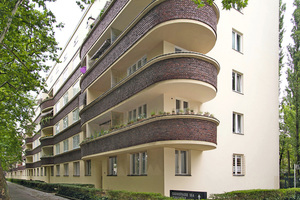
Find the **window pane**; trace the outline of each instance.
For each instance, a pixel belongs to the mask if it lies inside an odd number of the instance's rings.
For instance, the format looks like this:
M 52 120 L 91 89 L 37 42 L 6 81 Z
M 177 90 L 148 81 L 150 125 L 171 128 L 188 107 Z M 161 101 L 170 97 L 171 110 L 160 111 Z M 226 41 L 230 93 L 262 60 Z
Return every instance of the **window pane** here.
M 232 72 L 232 90 L 236 90 L 235 83 L 235 74 L 236 73 Z
M 235 42 L 235 32 L 232 32 L 232 48 L 235 49 L 236 49 Z
M 232 121 L 233 121 L 232 127 L 233 129 L 233 133 L 237 132 L 236 131 L 236 125 L 235 118 L 235 114 L 233 113 Z
M 179 174 L 179 154 L 178 150 L 175 150 L 175 173 L 178 174 Z
M 236 40 L 236 49 L 237 51 L 241 51 L 241 36 L 239 34 L 235 34 L 237 35 Z
M 240 133 L 241 133 L 241 122 L 242 124 L 241 119 L 241 115 L 237 115 L 237 132 Z
M 181 172 L 182 174 L 186 174 L 187 172 L 187 152 L 185 151 L 181 151 Z
M 179 113 L 180 109 L 181 100 L 180 102 L 180 100 L 176 100 L 176 113 Z
M 142 174 L 146 174 L 147 168 L 147 154 L 148 153 L 144 152 L 142 154 Z
M 237 81 L 236 87 L 237 85 L 236 90 L 239 92 L 241 92 L 241 75 L 239 74 L 237 74 L 237 80 L 236 83 Z
M 147 104 L 143 105 L 143 117 L 146 118 L 147 116 L 147 105 L 145 105 Z

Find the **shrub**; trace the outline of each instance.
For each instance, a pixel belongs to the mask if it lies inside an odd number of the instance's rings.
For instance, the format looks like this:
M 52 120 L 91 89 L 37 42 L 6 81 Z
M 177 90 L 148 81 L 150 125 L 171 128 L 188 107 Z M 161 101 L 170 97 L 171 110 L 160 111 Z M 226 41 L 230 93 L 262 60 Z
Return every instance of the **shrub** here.
M 211 198 L 221 200 L 225 199 L 236 200 L 295 200 L 299 199 L 300 200 L 300 188 L 292 188 L 288 189 L 270 190 L 255 190 L 235 191 L 222 194 L 217 194 L 211 195 Z
M 102 199 L 101 195 L 102 191 L 99 189 L 91 188 L 87 187 L 83 187 L 71 185 L 64 184 L 66 185 L 61 185 L 58 187 L 57 194 L 64 196 L 70 197 L 82 200 L 98 200 Z
M 170 200 L 174 198 L 166 197 L 158 193 L 151 193 L 137 192 L 119 191 L 114 191 L 110 190 L 106 192 L 106 195 L 109 200 Z

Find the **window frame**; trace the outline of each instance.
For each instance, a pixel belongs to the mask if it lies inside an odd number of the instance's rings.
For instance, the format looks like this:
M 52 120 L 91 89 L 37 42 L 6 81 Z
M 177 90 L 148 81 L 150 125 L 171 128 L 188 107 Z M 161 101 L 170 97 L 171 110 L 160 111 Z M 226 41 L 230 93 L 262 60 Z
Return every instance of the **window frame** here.
M 190 168 L 189 170 L 190 163 L 189 154 L 190 154 L 188 150 L 185 150 L 175 149 L 175 175 L 178 176 L 185 176 L 190 175 Z M 184 158 L 183 160 L 182 156 L 184 152 Z
M 73 176 L 78 177 L 80 176 L 80 163 L 78 160 L 77 162 L 73 162 Z
M 232 118 L 232 132 L 235 134 L 244 135 L 243 126 L 244 128 L 244 115 L 240 113 L 234 112 L 233 111 Z
M 68 115 L 66 115 L 63 119 L 63 130 L 67 128 L 69 123 L 68 120 Z
M 72 111 L 73 123 L 77 122 L 80 118 L 79 117 L 79 108 L 76 108 L 76 109 Z
M 233 154 L 232 169 L 232 175 L 235 176 L 244 176 L 245 174 L 245 159 L 243 154 Z M 237 160 L 239 159 L 240 161 Z
M 147 168 L 148 158 L 147 151 L 142 152 L 134 153 L 130 154 L 130 175 L 133 176 L 147 176 L 147 172 L 148 166 Z
M 111 176 L 117 176 L 117 156 L 111 156 L 113 157 L 109 157 L 108 160 L 108 175 Z
M 59 143 L 55 145 L 55 151 L 56 155 L 59 155 L 60 153 L 60 143 Z
M 85 176 L 91 176 L 91 169 L 92 165 L 91 164 L 91 160 L 86 160 L 85 163 Z
M 64 176 L 69 176 L 69 163 L 66 163 L 62 166 L 64 166 Z
M 63 141 L 63 152 L 65 152 L 69 151 L 69 140 L 67 139 Z
M 56 165 L 56 176 L 60 176 L 60 165 Z
M 239 72 L 233 70 L 232 73 L 232 89 L 233 91 L 238 93 L 243 94 L 243 74 Z M 238 78 L 239 77 L 241 78 Z
M 233 29 L 232 32 L 232 49 L 238 52 L 243 53 L 243 34 L 242 34 L 239 32 Z
M 80 144 L 79 146 L 80 142 L 80 135 L 78 134 L 72 137 L 73 143 L 73 149 L 77 149 L 80 148 Z

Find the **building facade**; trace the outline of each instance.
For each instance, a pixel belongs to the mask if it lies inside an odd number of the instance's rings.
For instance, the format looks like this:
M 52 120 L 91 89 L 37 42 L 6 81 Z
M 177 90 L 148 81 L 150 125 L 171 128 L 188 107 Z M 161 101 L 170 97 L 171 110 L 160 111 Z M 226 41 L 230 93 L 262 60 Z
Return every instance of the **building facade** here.
M 245 9 L 234 8 L 229 11 L 222 10 L 221 1 L 199 8 L 190 0 L 111 0 L 104 6 L 102 1 L 97 1 L 87 10 L 67 44 L 61 56 L 62 63 L 55 65 L 47 79 L 49 89 L 47 94 L 41 94 L 42 99 L 36 112 L 37 134 L 28 136 L 25 140 L 26 168 L 8 173 L 8 177 L 38 180 L 53 183 L 72 183 L 77 182 L 94 184 L 97 188 L 143 192 L 157 192 L 167 196 L 174 196 L 183 191 L 202 192 L 201 195 L 244 189 L 273 189 L 279 187 L 279 174 L 278 151 L 279 146 L 278 111 L 278 1 L 251 1 Z

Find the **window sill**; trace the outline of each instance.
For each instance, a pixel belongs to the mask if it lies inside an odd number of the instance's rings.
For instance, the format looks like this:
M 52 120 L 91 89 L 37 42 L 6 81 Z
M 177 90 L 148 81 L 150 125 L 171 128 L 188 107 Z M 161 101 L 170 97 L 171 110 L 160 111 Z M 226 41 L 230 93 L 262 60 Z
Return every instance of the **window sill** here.
M 117 175 L 106 175 L 112 177 L 117 177 Z
M 244 135 L 244 133 L 233 132 L 233 134 L 238 135 Z
M 91 176 L 91 174 L 87 174 L 84 176 Z
M 60 177 L 60 175 L 56 175 L 56 177 Z
M 64 177 L 69 177 L 69 175 L 64 175 Z
M 234 92 L 241 95 L 245 95 L 243 94 L 245 93 L 241 92 L 235 90 L 231 90 Z
M 80 175 L 73 175 L 73 177 L 80 177 Z
M 191 176 L 191 174 L 175 174 L 175 176 Z
M 233 174 L 234 177 L 242 177 L 246 175 L 243 174 Z
M 234 51 L 239 53 L 243 55 L 243 52 L 237 50 L 233 48 L 232 48 Z
M 147 176 L 147 174 L 136 175 L 132 174 L 127 176 Z

